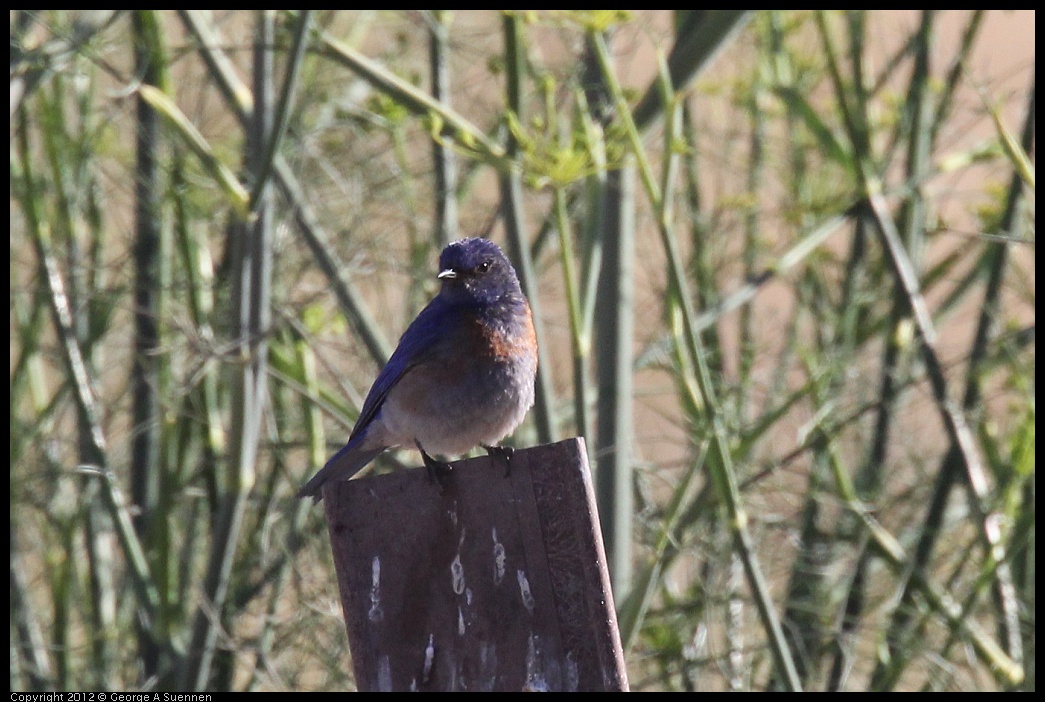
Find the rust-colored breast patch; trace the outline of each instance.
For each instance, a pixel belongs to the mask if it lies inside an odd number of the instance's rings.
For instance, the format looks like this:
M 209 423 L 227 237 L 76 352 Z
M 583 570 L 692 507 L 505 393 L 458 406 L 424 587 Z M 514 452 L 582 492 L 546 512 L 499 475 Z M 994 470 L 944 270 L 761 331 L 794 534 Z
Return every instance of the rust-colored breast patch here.
M 473 342 L 479 355 L 501 359 L 508 359 L 523 354 L 531 354 L 536 348 L 536 336 L 530 313 L 521 317 L 522 328 L 515 334 L 499 326 L 483 324 L 480 320 L 475 320 L 471 329 Z

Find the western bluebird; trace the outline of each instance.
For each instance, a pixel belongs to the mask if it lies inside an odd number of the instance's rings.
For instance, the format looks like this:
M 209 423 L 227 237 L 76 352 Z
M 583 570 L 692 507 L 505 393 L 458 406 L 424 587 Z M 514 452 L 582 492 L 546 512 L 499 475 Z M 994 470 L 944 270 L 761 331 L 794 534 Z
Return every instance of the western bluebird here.
M 493 452 L 492 446 L 517 428 L 534 402 L 534 386 L 537 363 L 537 345 L 530 308 L 511 263 L 497 245 L 480 237 L 451 242 L 440 255 L 440 292 L 419 314 L 401 337 L 398 346 L 370 389 L 347 444 L 298 492 L 299 497 L 310 496 L 319 502 L 323 485 L 333 480 L 348 480 L 384 450 L 397 446 L 418 447 L 430 472 L 444 465 L 427 454 L 462 455 L 479 444 Z

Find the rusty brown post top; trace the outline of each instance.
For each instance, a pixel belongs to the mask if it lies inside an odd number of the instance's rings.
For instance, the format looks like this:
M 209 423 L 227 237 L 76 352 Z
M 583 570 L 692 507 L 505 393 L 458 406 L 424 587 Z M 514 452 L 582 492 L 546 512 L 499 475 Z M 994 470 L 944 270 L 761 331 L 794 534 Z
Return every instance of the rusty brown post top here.
M 357 685 L 361 691 L 425 690 L 436 691 L 626 691 L 628 685 L 584 442 L 579 438 L 514 452 L 507 476 L 503 457 L 484 457 L 458 462 L 443 489 L 429 481 L 425 470 L 412 470 L 336 483 L 325 488 L 324 500 Z

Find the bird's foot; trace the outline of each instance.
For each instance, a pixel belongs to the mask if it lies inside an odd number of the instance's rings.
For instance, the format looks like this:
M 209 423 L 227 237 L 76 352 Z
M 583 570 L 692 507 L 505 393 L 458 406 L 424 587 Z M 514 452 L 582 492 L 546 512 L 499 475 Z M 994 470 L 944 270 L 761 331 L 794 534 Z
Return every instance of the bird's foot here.
M 505 478 L 511 475 L 511 462 L 515 449 L 509 446 L 489 446 L 483 445 L 482 448 L 484 448 L 489 456 L 498 456 L 504 461 L 505 467 Z
M 445 488 L 449 479 L 453 472 L 453 466 L 449 463 L 438 460 L 427 454 L 419 442 L 415 442 L 422 456 L 425 467 L 427 471 L 430 482 L 436 483 L 439 487 L 441 492 Z

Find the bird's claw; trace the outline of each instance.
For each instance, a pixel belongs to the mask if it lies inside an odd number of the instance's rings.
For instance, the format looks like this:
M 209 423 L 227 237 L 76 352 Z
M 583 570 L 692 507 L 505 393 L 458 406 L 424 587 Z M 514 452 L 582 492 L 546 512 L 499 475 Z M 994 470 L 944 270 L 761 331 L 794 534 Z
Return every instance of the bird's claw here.
M 489 446 L 483 445 L 482 448 L 484 448 L 489 456 L 498 456 L 504 461 L 505 467 L 505 477 L 509 477 L 511 473 L 511 460 L 515 450 L 512 446 Z
M 430 481 L 438 485 L 441 492 L 446 487 L 449 479 L 453 472 L 453 466 L 449 463 L 437 460 L 425 452 L 420 443 L 418 442 L 417 447 L 421 454 Z

